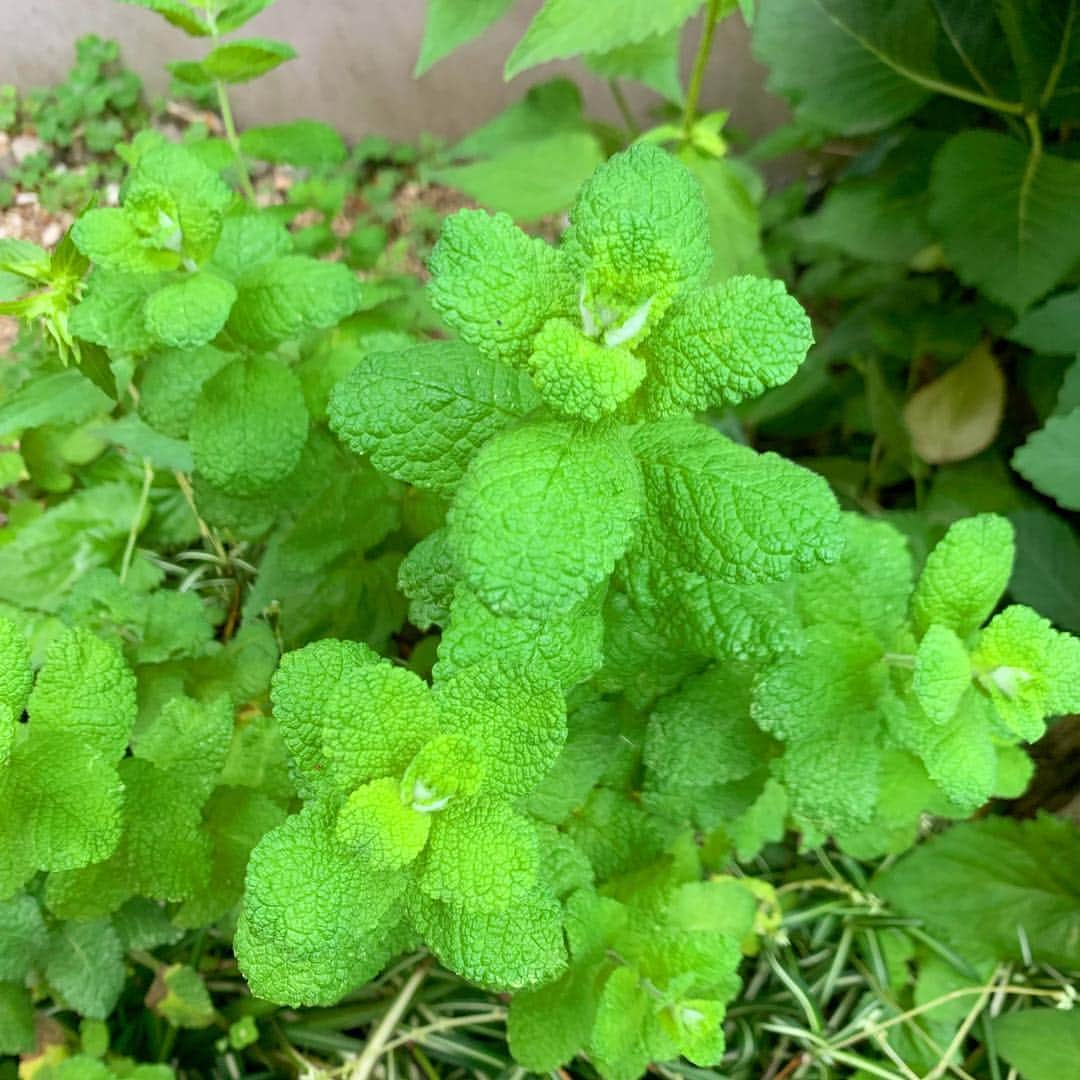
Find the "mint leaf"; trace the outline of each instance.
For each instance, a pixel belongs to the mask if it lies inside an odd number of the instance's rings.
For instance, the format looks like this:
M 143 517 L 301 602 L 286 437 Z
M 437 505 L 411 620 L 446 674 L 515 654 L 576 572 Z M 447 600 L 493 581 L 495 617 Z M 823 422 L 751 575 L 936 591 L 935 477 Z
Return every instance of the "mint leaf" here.
M 332 327 L 354 311 L 359 301 L 359 285 L 349 269 L 342 264 L 321 261 L 301 255 L 286 255 L 257 266 L 237 280 L 238 296 L 227 325 L 229 332 L 253 349 L 266 349 L 278 343 L 298 336 L 306 330 Z
M 375 466 L 399 479 L 452 496 L 476 453 L 492 437 L 538 403 L 528 378 L 458 342 L 424 344 L 401 352 L 376 352 L 364 357 L 334 391 L 328 408 L 331 428 L 353 452 L 369 454 Z
M 642 468 L 647 505 L 641 543 L 653 559 L 735 584 L 784 579 L 794 571 L 835 560 L 842 547 L 839 511 L 825 480 L 773 454 L 759 454 L 689 420 L 670 420 L 643 426 L 634 434 L 633 447 Z
M 161 344 L 181 349 L 192 349 L 207 344 L 215 338 L 224 326 L 237 295 L 236 289 L 230 282 L 208 271 L 202 271 L 188 276 L 174 284 L 168 285 L 152 294 L 147 301 L 144 314 L 147 329 Z
M 239 496 L 262 493 L 290 474 L 297 464 L 307 438 L 309 421 L 300 384 L 294 373 L 280 363 L 267 357 L 234 360 L 204 384 L 190 424 L 190 440 L 196 467 L 212 485 Z
M 457 493 L 449 515 L 451 551 L 464 578 L 485 603 L 497 612 L 538 618 L 567 609 L 583 600 L 610 572 L 630 542 L 641 507 L 640 475 L 622 430 L 614 426 L 589 428 L 551 421 L 510 430 L 489 441 L 474 460 Z

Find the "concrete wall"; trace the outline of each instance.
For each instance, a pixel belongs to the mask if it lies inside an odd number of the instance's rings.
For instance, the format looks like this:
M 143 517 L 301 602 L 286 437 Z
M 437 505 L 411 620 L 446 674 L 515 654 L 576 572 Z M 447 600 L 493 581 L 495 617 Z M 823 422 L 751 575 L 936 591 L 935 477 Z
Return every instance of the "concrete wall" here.
M 234 99 L 239 124 L 268 123 L 309 116 L 333 123 L 352 140 L 371 132 L 408 140 L 424 130 L 452 139 L 477 126 L 519 96 L 528 85 L 559 72 L 570 72 L 583 85 L 592 115 L 617 118 L 606 86 L 574 63 L 546 65 L 505 84 L 501 76 L 503 62 L 541 0 L 520 0 L 511 13 L 481 38 L 442 61 L 418 81 L 411 77 L 423 29 L 424 0 L 280 0 L 249 24 L 252 33 L 284 39 L 296 47 L 301 57 L 259 80 L 256 86 L 235 88 Z M 11 82 L 24 89 L 57 81 L 71 65 L 75 38 L 91 32 L 120 41 L 127 64 L 141 75 L 152 93 L 166 88 L 165 61 L 201 55 L 206 42 L 192 42 L 152 13 L 111 0 L 0 0 L 0 83 Z M 783 105 L 763 90 L 763 70 L 751 59 L 745 29 L 736 16 L 720 26 L 702 96 L 703 108 L 730 108 L 736 125 L 757 134 L 769 129 L 784 119 Z M 688 68 L 696 41 L 696 24 L 684 34 L 684 65 Z M 640 112 L 655 98 L 646 91 L 633 95 L 632 103 Z

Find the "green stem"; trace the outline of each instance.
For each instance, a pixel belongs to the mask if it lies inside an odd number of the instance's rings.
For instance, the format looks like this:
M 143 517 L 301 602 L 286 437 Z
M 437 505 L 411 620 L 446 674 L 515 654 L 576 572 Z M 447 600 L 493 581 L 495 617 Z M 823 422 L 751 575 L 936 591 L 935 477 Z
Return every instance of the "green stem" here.
M 682 123 L 684 138 L 689 140 L 697 115 L 697 108 L 706 67 L 711 50 L 715 29 L 719 14 L 720 0 L 710 0 L 704 17 L 704 21 L 685 102 Z
M 150 490 L 154 475 L 154 471 L 149 461 L 144 459 L 143 464 L 143 481 L 138 504 L 130 529 L 122 559 L 120 574 L 121 583 L 125 582 L 133 559 L 138 534 L 148 502 Z
M 624 123 L 632 140 L 640 135 L 640 129 L 636 122 L 620 85 L 617 79 L 612 78 L 608 82 L 609 88 Z
M 227 142 L 232 150 L 238 167 L 241 186 L 247 199 L 254 205 L 256 196 L 250 177 L 246 161 L 242 152 L 236 128 L 226 87 L 222 80 L 217 80 L 216 85 L 217 95 L 226 135 Z

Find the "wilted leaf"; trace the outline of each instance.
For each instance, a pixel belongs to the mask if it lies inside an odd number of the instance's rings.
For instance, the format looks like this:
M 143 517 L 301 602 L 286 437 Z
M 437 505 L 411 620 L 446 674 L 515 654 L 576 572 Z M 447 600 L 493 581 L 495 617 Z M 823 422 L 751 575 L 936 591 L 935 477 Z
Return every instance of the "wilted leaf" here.
M 1000 427 L 1004 409 L 1005 381 L 998 365 L 988 346 L 981 343 L 960 363 L 915 393 L 904 408 L 904 419 L 911 434 L 913 446 L 920 457 L 931 464 L 954 462 L 973 457 L 992 443 Z

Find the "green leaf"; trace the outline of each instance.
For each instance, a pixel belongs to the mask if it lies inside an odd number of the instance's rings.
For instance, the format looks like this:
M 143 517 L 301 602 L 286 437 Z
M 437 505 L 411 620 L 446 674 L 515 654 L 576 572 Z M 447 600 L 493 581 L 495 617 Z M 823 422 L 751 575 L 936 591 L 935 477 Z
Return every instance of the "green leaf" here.
M 526 902 L 537 887 L 540 868 L 540 853 L 535 825 L 504 802 L 493 800 L 475 800 L 452 803 L 433 817 L 430 839 L 425 850 L 418 879 L 419 887 L 436 900 L 466 904 L 471 909 L 501 913 L 516 903 Z
M 298 336 L 307 330 L 330 328 L 355 311 L 359 300 L 359 286 L 353 274 L 344 264 L 327 262 L 300 255 L 286 255 L 257 266 L 238 281 L 239 294 L 227 324 L 228 331 L 252 349 L 264 349 Z
M 20 982 L 0 982 L 0 1055 L 32 1054 L 35 1046 L 34 1008 L 29 990 Z
M 682 26 L 676 26 L 663 33 L 650 36 L 641 41 L 617 47 L 611 50 L 587 53 L 584 58 L 586 66 L 603 78 L 629 78 L 643 83 L 670 101 L 682 103 L 683 91 L 679 75 L 679 53 Z
M 117 760 L 125 751 L 136 716 L 135 678 L 116 646 L 94 635 L 89 629 L 68 629 L 52 642 L 28 704 L 35 735 L 46 732 L 73 737 L 111 761 Z
M 1044 427 L 1034 432 L 1014 454 L 1012 461 L 1013 467 L 1038 490 L 1054 499 L 1059 505 L 1068 510 L 1080 510 L 1080 481 L 1075 466 L 1080 448 L 1080 408 L 1076 408 L 1067 413 L 1050 418 Z
M 175 1028 L 202 1029 L 213 1023 L 215 1016 L 214 1006 L 205 984 L 196 970 L 186 965 L 172 964 L 159 970 L 146 997 L 146 1005 Z
M 963 360 L 935 380 L 916 391 L 904 406 L 903 415 L 914 449 L 925 462 L 942 464 L 965 460 L 985 450 L 994 440 L 1002 422 L 1005 404 L 1005 379 L 988 345 L 980 344 Z
M 20 893 L 9 899 L 0 902 L 0 982 L 23 982 L 46 946 L 47 932 L 38 901 L 28 893 Z
M 245 901 L 235 940 L 236 958 L 255 995 L 269 1000 L 293 1004 L 333 1004 L 370 973 L 372 958 L 379 956 L 380 932 L 408 880 L 399 873 L 377 872 L 334 838 L 325 808 L 313 804 L 262 839 L 254 851 L 248 868 Z
M 602 149 L 595 136 L 587 132 L 572 131 L 508 146 L 490 158 L 466 164 L 441 167 L 430 172 L 433 180 L 464 193 L 486 207 L 507 213 L 516 220 L 531 221 L 567 209 L 581 185 L 604 160 Z
M 233 361 L 205 383 L 191 420 L 190 441 L 196 467 L 213 485 L 241 497 L 265 491 L 289 475 L 298 463 L 307 438 L 309 420 L 298 379 L 290 369 L 267 356 Z
M 1037 307 L 1028 310 L 1007 335 L 1010 339 L 1038 353 L 1046 355 L 1071 355 L 1080 348 L 1080 288 L 1053 297 Z
M 595 1060 L 602 1074 L 622 1080 L 643 1075 L 648 1067 L 650 1056 L 645 1046 L 643 1034 L 649 1012 L 649 1000 L 636 971 L 627 966 L 620 966 L 606 979 L 599 1000 L 593 1029 L 589 1044 L 590 1056 Z
M 474 460 L 459 489 L 449 515 L 451 551 L 464 578 L 481 599 L 497 613 L 540 617 L 566 610 L 583 600 L 608 575 L 630 542 L 641 508 L 640 473 L 621 430 L 616 427 L 578 427 L 570 423 L 544 422 L 510 430 L 489 441 Z
M 515 994 L 511 1001 L 507 1024 L 510 1047 L 515 1060 L 523 1067 L 535 1073 L 548 1073 L 569 1062 L 584 1046 L 592 1030 L 596 1010 L 595 973 L 594 968 L 575 965 L 572 970 L 557 981 L 530 991 Z
M 134 414 L 128 414 L 97 429 L 99 433 L 111 443 L 125 448 L 138 461 L 149 461 L 154 468 L 173 471 L 191 472 L 195 465 L 187 442 L 161 434 Z
M 78 492 L 19 529 L 11 541 L 0 547 L 0 600 L 24 607 L 51 612 L 58 610 L 65 595 L 81 576 L 95 567 L 107 564 L 122 551 L 132 524 L 138 515 L 137 494 L 128 484 L 116 482 L 102 484 Z
M 219 33 L 229 33 L 239 28 L 273 3 L 275 0 L 235 0 L 225 4 L 217 15 L 217 26 Z
M 218 80 L 231 84 L 247 82 L 271 71 L 283 63 L 296 57 L 296 51 L 285 43 L 264 38 L 251 38 L 230 42 L 216 47 L 199 63 L 183 62 L 173 66 L 176 73 L 186 81 L 200 83 Z
M 429 290 L 430 302 L 462 339 L 493 359 L 522 366 L 531 352 L 532 340 L 548 319 L 575 311 L 576 286 L 569 266 L 559 251 L 541 239 L 525 235 L 506 214 L 489 215 L 481 211 L 463 210 L 448 218 L 428 263 L 433 277 Z
M 550 682 L 541 682 L 543 672 L 521 672 L 515 681 L 508 680 L 504 669 L 490 659 L 458 671 L 447 678 L 441 678 L 434 691 L 443 730 L 464 738 L 481 754 L 483 767 L 480 791 L 514 797 L 529 793 L 551 769 L 565 743 L 567 731 L 564 699 L 560 689 Z
M 755 200 L 746 184 L 744 172 L 737 169 L 731 160 L 713 158 L 688 149 L 680 156 L 702 187 L 708 216 L 708 229 L 713 248 L 712 281 L 721 281 L 737 274 L 764 274 L 766 269 L 761 250 L 759 213 Z
M 72 1008 L 86 1016 L 104 1020 L 112 1011 L 124 985 L 125 973 L 121 942 L 108 919 L 87 922 L 63 922 L 51 934 L 45 958 L 45 976 L 51 986 Z
M 1064 519 L 1040 508 L 1013 511 L 1009 516 L 1016 532 L 1017 555 L 1008 590 L 1016 601 L 1031 606 L 1063 629 L 1080 634 L 1080 541 L 1073 529 Z
M 513 990 L 540 985 L 557 977 L 565 969 L 567 959 L 563 931 L 561 906 L 552 895 L 540 891 L 506 910 L 494 912 L 440 902 L 418 890 L 406 894 L 411 920 L 432 951 L 446 967 L 479 986 L 492 990 Z
M 128 274 L 97 270 L 91 275 L 87 291 L 78 305 L 72 310 L 68 326 L 75 336 L 103 347 L 115 353 L 141 353 L 152 347 L 154 339 L 145 324 L 145 302 L 163 283 L 160 275 Z
M 437 62 L 461 46 L 477 37 L 508 10 L 514 0 L 428 0 L 424 34 L 419 56 L 412 76 L 419 78 Z
M 932 934 L 939 934 L 972 962 L 1009 960 L 1018 963 L 1043 963 L 1074 969 L 1080 961 L 1080 833 L 1070 822 L 1044 815 L 1034 820 L 1021 821 L 996 817 L 957 826 L 932 839 L 875 879 L 875 890 L 903 914 L 920 918 Z
M 181 281 L 158 290 L 148 298 L 144 311 L 147 330 L 163 345 L 182 349 L 192 349 L 207 344 L 215 338 L 224 326 L 237 295 L 235 287 L 228 281 L 208 271 L 202 271 L 184 277 Z
M 79 250 L 103 270 L 121 273 L 150 274 L 173 269 L 179 264 L 179 257 L 176 251 L 159 245 L 139 232 L 131 217 L 122 208 L 92 209 L 79 217 L 72 228 L 72 236 Z
M 203 384 L 231 361 L 231 355 L 209 346 L 194 350 L 169 350 L 156 353 L 139 368 L 140 383 L 139 414 L 152 428 L 164 435 L 177 440 L 186 439 L 189 427 Z
M 1026 1080 L 1058 1080 L 1069 1075 L 1080 1058 L 1080 1011 L 1074 1008 L 1066 1011 L 1043 1008 L 1034 1008 L 1000 1015 L 993 1020 L 992 1025 L 996 1050 L 1004 1060 Z
M 349 449 L 358 454 L 369 454 L 375 467 L 409 483 L 452 496 L 475 455 L 488 440 L 538 403 L 528 378 L 460 342 L 438 342 L 395 352 L 378 352 L 365 356 L 333 392 L 329 407 L 330 427 Z
M 761 0 L 754 20 L 754 52 L 769 70 L 768 87 L 794 101 L 797 118 L 847 136 L 875 131 L 897 123 L 927 101 L 931 92 L 908 77 L 908 69 L 924 70 L 932 65 L 937 23 L 926 0 L 902 0 L 898 3 L 875 0 L 860 5 L 859 0 Z
M 1013 529 L 1006 518 L 992 514 L 981 514 L 955 522 L 929 555 L 912 597 L 911 610 L 917 630 L 923 632 L 935 622 L 952 630 L 965 639 L 990 616 L 1005 589 L 1011 574 L 1015 549 Z
M 683 24 L 701 5 L 701 0 L 675 0 L 661 5 L 647 0 L 630 0 L 624 3 L 598 2 L 582 5 L 570 0 L 546 0 L 507 60 L 504 74 L 508 80 L 529 68 L 549 60 L 566 58 L 584 53 L 603 53 L 622 46 L 639 43 L 652 36 L 665 33 Z
M 644 477 L 647 508 L 641 544 L 659 564 L 680 567 L 731 583 L 782 580 L 795 571 L 834 561 L 842 547 L 839 510 L 825 480 L 772 453 L 760 454 L 727 439 L 714 429 L 688 420 L 668 420 L 644 426 L 636 431 L 633 444 Z
M 970 686 L 972 677 L 971 662 L 964 644 L 953 631 L 942 625 L 935 624 L 930 626 L 919 645 L 916 654 L 912 690 L 929 718 L 938 723 L 947 723 L 954 714 L 964 694 Z
M 795 374 L 813 340 L 810 321 L 797 301 L 787 293 L 782 282 L 752 277 L 734 277 L 705 291 L 691 293 L 682 303 L 676 303 L 643 347 L 649 359 L 649 376 L 644 393 L 646 407 L 653 416 L 668 416 L 703 411 L 710 407 L 739 402 L 787 381 Z
M 977 287 L 989 296 L 1020 313 L 1056 285 L 1073 268 L 1080 243 L 1080 220 L 1072 211 L 1071 200 L 1080 182 L 1080 164 L 1027 145 L 1007 135 L 986 131 L 965 131 L 952 137 L 936 156 L 932 170 L 930 220 L 939 233 L 947 259 L 963 282 Z
M 245 156 L 268 162 L 307 168 L 326 168 L 341 164 L 347 159 L 348 151 L 343 140 L 336 130 L 324 123 L 307 118 L 288 123 L 246 128 L 240 136 L 240 147 Z
M 219 240 L 213 254 L 211 268 L 217 270 L 234 282 L 238 282 L 255 267 L 291 252 L 293 244 L 291 235 L 283 223 L 274 219 L 271 215 L 256 213 L 231 214 L 224 219 Z
M 0 402 L 0 434 L 15 435 L 30 429 L 56 423 L 79 424 L 97 414 L 108 412 L 113 404 L 106 395 L 79 372 L 68 370 L 47 373 L 30 379 Z
M 158 13 L 168 22 L 191 36 L 198 37 L 210 36 L 211 31 L 209 26 L 184 0 L 121 0 L 125 2 Z

